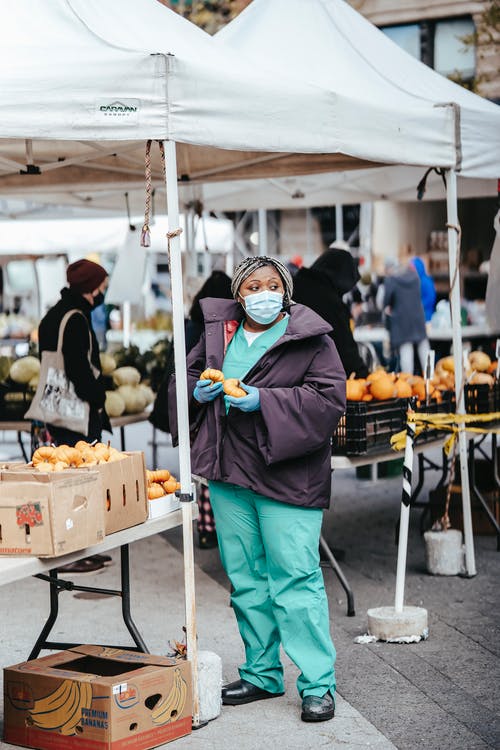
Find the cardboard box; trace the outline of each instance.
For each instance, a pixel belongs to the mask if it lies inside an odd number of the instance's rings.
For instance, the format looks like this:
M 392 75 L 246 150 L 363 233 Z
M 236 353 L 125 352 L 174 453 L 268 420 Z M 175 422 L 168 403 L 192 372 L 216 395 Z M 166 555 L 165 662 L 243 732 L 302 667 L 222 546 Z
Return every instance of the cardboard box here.
M 88 469 L 78 469 L 79 472 L 98 470 L 102 481 L 105 515 L 105 531 L 106 535 L 144 522 L 148 516 L 145 460 L 143 452 L 126 452 L 126 458 L 109 463 L 104 463 Z
M 104 537 L 104 511 L 102 501 L 103 492 L 100 474 L 96 472 L 73 470 L 51 474 L 40 473 L 29 466 L 14 465 L 3 467 L 0 476 L 0 555 L 31 555 L 41 557 L 56 557 L 100 543 Z
M 149 519 L 154 519 L 165 515 L 180 508 L 180 499 L 173 493 L 152 500 L 148 500 L 148 505 L 149 509 L 148 516 Z
M 70 650 L 56 653 L 4 669 L 4 740 L 9 743 L 45 750 L 121 750 L 128 748 L 144 750 L 158 746 L 190 733 L 192 729 L 192 692 L 191 665 L 188 661 L 100 646 L 79 646 Z

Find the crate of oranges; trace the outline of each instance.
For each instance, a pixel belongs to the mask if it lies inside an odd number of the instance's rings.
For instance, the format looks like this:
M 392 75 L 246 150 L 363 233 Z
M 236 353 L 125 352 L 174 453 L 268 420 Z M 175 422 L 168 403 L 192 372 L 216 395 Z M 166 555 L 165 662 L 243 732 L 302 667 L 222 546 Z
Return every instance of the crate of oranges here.
M 426 410 L 426 385 L 422 377 L 406 373 L 388 373 L 381 367 L 363 379 L 349 378 L 346 383 L 346 395 L 347 401 L 345 414 L 341 419 L 332 441 L 333 453 L 343 455 L 361 455 L 387 451 L 390 447 L 391 436 L 405 428 L 408 408 Z M 432 410 L 448 410 L 443 391 L 431 384 L 428 406 Z

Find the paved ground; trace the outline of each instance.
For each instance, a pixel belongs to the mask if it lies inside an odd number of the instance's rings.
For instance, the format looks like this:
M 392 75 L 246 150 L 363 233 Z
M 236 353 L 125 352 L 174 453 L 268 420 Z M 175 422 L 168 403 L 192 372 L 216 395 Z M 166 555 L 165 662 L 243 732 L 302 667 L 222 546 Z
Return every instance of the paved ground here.
M 179 749 L 219 750 L 236 742 L 240 750 L 266 748 L 279 744 L 281 750 L 305 750 L 330 747 L 352 750 L 363 747 L 438 750 L 500 748 L 499 700 L 500 696 L 499 595 L 500 553 L 496 553 L 494 537 L 475 537 L 478 574 L 474 579 L 431 577 L 425 573 L 423 544 L 418 530 L 418 511 L 413 514 L 409 548 L 406 602 L 428 608 L 431 634 L 427 642 L 403 646 L 379 643 L 368 645 L 356 645 L 353 638 L 366 631 L 366 609 L 393 603 L 396 560 L 393 529 L 399 513 L 400 479 L 372 482 L 356 479 L 354 472 L 338 472 L 334 478 L 334 504 L 325 516 L 324 533 L 333 547 L 346 550 L 342 567 L 355 592 L 356 616 L 348 619 L 344 594 L 332 572 L 325 568 L 325 580 L 330 600 L 332 628 L 338 653 L 338 709 L 334 721 L 314 726 L 303 724 L 298 717 L 300 704 L 294 687 L 297 671 L 285 658 L 287 691 L 285 697 L 243 707 L 225 707 L 220 717 L 189 737 L 176 741 Z M 176 530 L 135 544 L 131 550 L 134 615 L 151 651 L 164 654 L 168 640 L 180 637 L 183 620 L 181 534 Z M 243 652 L 228 599 L 228 585 L 216 551 L 195 551 L 200 648 L 217 652 L 222 658 L 224 680 L 235 680 Z M 49 604 L 44 583 L 32 579 L 2 589 L 2 635 L 0 653 L 2 666 L 25 659 Z M 62 598 L 62 615 L 56 627 L 56 637 L 95 642 L 128 642 L 115 600 L 86 600 L 68 592 Z M 146 443 L 150 431 L 136 425 L 128 430 L 128 447 L 150 450 Z M 118 570 L 116 565 L 94 577 L 100 585 L 115 586 Z M 160 447 L 159 463 L 173 469 L 176 459 L 171 449 Z M 429 476 L 427 487 L 437 479 Z

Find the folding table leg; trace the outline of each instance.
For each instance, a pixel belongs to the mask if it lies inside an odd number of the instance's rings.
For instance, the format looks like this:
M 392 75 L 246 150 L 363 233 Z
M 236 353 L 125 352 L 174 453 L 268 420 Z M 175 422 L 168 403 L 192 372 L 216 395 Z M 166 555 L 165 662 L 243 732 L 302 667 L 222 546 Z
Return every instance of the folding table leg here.
M 71 648 L 80 644 L 48 641 L 47 638 L 57 620 L 58 612 L 58 598 L 61 591 L 65 590 L 95 593 L 108 596 L 117 596 L 122 598 L 122 614 L 124 623 L 133 639 L 135 646 L 111 646 L 130 650 L 134 650 L 146 653 L 150 653 L 133 620 L 131 614 L 129 551 L 128 545 L 122 545 L 120 549 L 121 553 L 121 589 L 117 590 L 107 589 L 90 586 L 84 586 L 58 578 L 58 569 L 50 570 L 48 575 L 38 573 L 35 577 L 48 582 L 50 587 L 50 609 L 48 618 L 27 660 L 36 659 L 42 649 L 53 649 L 62 650 Z
M 121 583 L 122 613 L 124 622 L 127 628 L 139 650 L 145 653 L 149 652 L 131 616 L 130 605 L 130 591 L 129 558 L 129 546 L 123 544 L 120 549 L 121 553 Z
M 322 535 L 320 535 L 320 544 L 334 573 L 335 573 L 339 581 L 347 596 L 347 616 L 355 616 L 354 600 L 354 596 L 349 584 L 334 556 L 328 544 Z
M 483 509 L 494 528 L 496 533 L 497 545 L 497 551 L 500 551 L 500 527 L 495 516 L 491 510 L 486 500 L 477 485 L 476 480 L 474 446 L 474 440 L 469 440 L 469 467 L 470 487 L 471 491 L 477 498 L 482 505 Z
M 55 582 L 50 581 L 50 609 L 48 618 L 39 635 L 28 658 L 30 660 L 37 658 L 40 652 L 45 646 L 47 637 L 56 621 L 58 614 L 58 600 L 59 590 L 56 582 L 57 580 L 57 569 L 49 571 L 50 578 L 55 579 Z
M 30 459 L 29 459 L 22 439 L 22 435 L 21 431 L 17 431 L 17 438 L 24 460 L 28 463 Z

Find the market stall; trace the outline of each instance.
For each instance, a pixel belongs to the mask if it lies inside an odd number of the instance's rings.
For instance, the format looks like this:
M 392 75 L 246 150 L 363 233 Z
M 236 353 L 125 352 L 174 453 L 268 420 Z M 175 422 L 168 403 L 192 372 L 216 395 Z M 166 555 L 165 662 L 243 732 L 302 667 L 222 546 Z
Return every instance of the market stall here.
M 280 77 L 270 78 L 248 63 L 241 63 L 237 54 L 221 51 L 207 35 L 152 0 L 104 3 L 74 0 L 47 5 L 39 0 L 25 0 L 9 9 L 10 18 L 2 26 L 2 83 L 0 163 L 4 171 L 3 186 L 30 189 L 32 175 L 40 188 L 75 179 L 81 184 L 101 182 L 103 177 L 119 182 L 128 174 L 140 172 L 144 140 L 159 139 L 166 162 L 166 185 L 169 219 L 168 247 L 172 280 L 175 356 L 178 387 L 181 498 L 183 513 L 187 643 L 195 677 L 194 724 L 198 723 L 196 687 L 197 666 L 191 513 L 192 498 L 186 394 L 186 380 L 177 175 L 198 170 L 198 175 L 210 176 L 210 160 L 216 156 L 216 170 L 235 175 L 274 162 L 293 169 L 298 159 L 289 152 L 313 154 L 305 160 L 304 169 L 314 169 L 313 163 L 344 164 L 353 160 L 407 160 L 406 143 L 396 150 L 392 142 L 370 149 L 358 138 L 348 150 L 342 146 L 361 110 L 395 137 L 404 120 L 418 129 L 419 149 L 413 148 L 412 161 L 453 167 L 457 161 L 451 109 L 437 110 L 416 101 L 410 113 L 389 111 L 377 104 L 366 106 L 349 96 L 330 97 L 329 92 Z M 176 141 L 209 147 L 197 151 L 196 145 L 184 148 L 177 168 Z M 26 39 L 30 39 L 30 54 L 21 57 L 17 52 Z
M 276 73 L 270 76 L 236 53 L 224 49 L 200 31 L 155 2 L 76 0 L 46 4 L 36 0 L 24 0 L 11 9 L 17 18 L 2 26 L 2 82 L 0 164 L 4 175 L 0 177 L 3 191 L 23 191 L 60 189 L 62 185 L 80 189 L 96 184 L 121 186 L 140 180 L 144 140 L 156 139 L 162 142 L 166 161 L 166 188 L 169 216 L 168 248 L 171 263 L 176 371 L 180 397 L 178 403 L 186 575 L 188 648 L 196 674 L 196 646 L 194 616 L 193 562 L 190 513 L 191 485 L 187 410 L 181 265 L 179 247 L 178 178 L 211 180 L 222 174 L 229 177 L 323 171 L 381 163 L 406 163 L 450 169 L 450 223 L 457 223 L 453 213 L 455 169 L 467 164 L 458 126 L 458 106 L 439 106 L 409 94 L 399 104 L 390 97 L 370 98 L 332 90 L 317 81 L 316 86 Z M 15 52 L 26 37 L 33 41 L 29 55 L 21 58 Z M 162 160 L 158 156 L 152 161 L 155 180 L 162 180 Z M 484 111 L 469 120 L 477 128 L 488 119 Z M 450 249 L 456 248 L 456 236 L 450 228 Z M 480 169 L 492 158 L 480 153 Z M 366 138 L 365 125 L 369 121 L 373 137 Z M 38 33 L 43 18 L 44 37 Z

